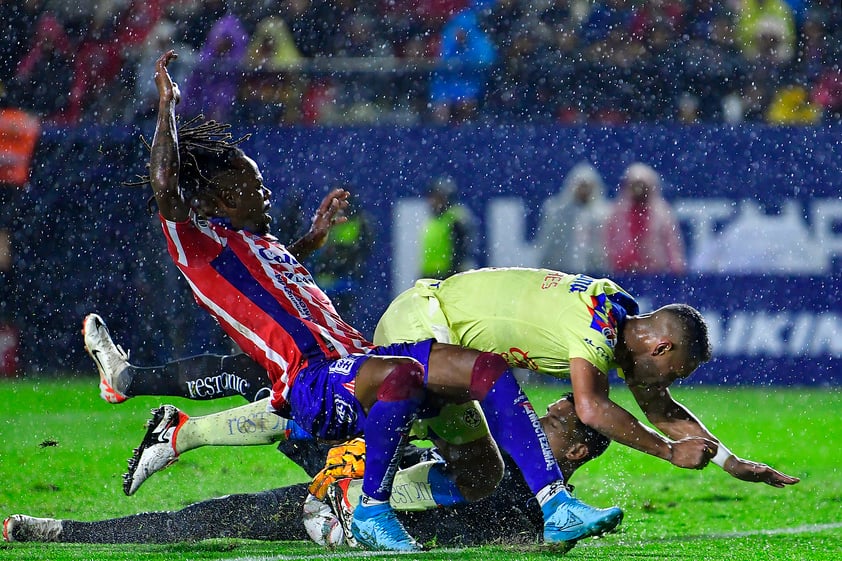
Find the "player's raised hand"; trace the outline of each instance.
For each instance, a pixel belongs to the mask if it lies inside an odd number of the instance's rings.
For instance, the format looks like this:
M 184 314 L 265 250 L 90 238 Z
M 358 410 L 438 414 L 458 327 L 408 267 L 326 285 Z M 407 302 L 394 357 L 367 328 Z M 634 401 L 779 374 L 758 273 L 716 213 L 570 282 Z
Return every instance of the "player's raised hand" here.
M 724 470 L 736 478 L 744 481 L 765 483 L 771 486 L 780 488 L 798 483 L 800 479 L 795 477 L 789 476 L 778 471 L 765 464 L 755 462 L 731 456 L 726 462 L 724 466 Z
M 312 219 L 311 226 L 307 236 L 312 242 L 316 248 L 321 247 L 326 241 L 331 227 L 337 224 L 347 222 L 348 218 L 344 214 L 349 205 L 350 192 L 341 188 L 334 189 L 324 197 Z
M 173 81 L 168 72 L 167 67 L 171 60 L 177 59 L 178 55 L 172 50 L 168 50 L 159 57 L 156 62 L 154 79 L 158 92 L 160 100 L 165 102 L 172 101 L 179 103 L 181 95 L 177 84 Z
M 287 248 L 297 259 L 302 260 L 324 245 L 327 240 L 330 229 L 336 224 L 345 222 L 349 219 L 343 214 L 349 205 L 348 199 L 351 194 L 344 189 L 338 188 L 333 190 L 324 197 L 312 219 L 311 226 L 306 234 L 291 244 Z
M 669 461 L 675 466 L 690 469 L 703 469 L 708 463 L 716 451 L 716 444 L 710 440 L 699 437 L 687 437 L 672 443 L 672 456 Z

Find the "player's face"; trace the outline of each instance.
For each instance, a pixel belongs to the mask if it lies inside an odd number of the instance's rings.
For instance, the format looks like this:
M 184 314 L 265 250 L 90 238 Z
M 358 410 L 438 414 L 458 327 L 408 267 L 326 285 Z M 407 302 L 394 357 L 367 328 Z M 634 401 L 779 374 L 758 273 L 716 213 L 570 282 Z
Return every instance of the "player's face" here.
M 673 348 L 660 354 L 644 353 L 635 357 L 630 371 L 625 371 L 626 383 L 631 386 L 655 390 L 664 390 L 677 380 L 687 378 L 699 366 L 698 361 L 692 360 L 685 351 L 679 348 Z
M 263 183 L 263 178 L 256 164 L 251 158 L 243 157 L 240 161 L 240 165 L 234 170 L 219 175 L 213 179 L 228 195 L 230 205 L 226 205 L 225 214 L 235 229 L 245 229 L 258 234 L 268 233 L 271 218 L 268 213 L 271 191 L 266 188 Z
M 549 440 L 550 446 L 559 461 L 570 447 L 579 443 L 584 443 L 584 436 L 579 429 L 579 422 L 573 402 L 565 397 L 547 406 L 547 421 L 544 425 L 545 432 Z

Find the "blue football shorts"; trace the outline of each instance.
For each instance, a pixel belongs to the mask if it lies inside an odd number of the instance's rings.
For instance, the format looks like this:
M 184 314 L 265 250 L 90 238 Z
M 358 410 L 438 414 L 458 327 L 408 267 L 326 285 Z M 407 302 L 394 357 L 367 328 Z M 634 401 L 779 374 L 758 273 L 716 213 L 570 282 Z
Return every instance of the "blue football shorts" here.
M 292 419 L 313 436 L 319 439 L 334 441 L 343 441 L 363 434 L 363 424 L 366 416 L 362 406 L 353 394 L 354 380 L 361 365 L 372 356 L 408 357 L 417 360 L 423 367 L 426 375 L 430 352 L 434 339 L 419 342 L 394 344 L 376 347 L 366 354 L 355 354 L 331 361 L 324 361 L 310 365 L 299 372 L 289 394 Z

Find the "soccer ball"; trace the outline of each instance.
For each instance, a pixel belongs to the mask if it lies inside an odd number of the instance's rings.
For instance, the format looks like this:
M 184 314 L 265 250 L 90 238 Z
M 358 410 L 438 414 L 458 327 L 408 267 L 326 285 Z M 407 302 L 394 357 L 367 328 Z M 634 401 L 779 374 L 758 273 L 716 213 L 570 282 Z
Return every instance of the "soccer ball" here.
M 304 503 L 302 520 L 306 531 L 308 535 L 315 543 L 332 548 L 341 545 L 345 543 L 345 538 L 344 531 L 339 520 L 334 514 L 327 504 L 318 500 L 313 495 L 309 495 Z

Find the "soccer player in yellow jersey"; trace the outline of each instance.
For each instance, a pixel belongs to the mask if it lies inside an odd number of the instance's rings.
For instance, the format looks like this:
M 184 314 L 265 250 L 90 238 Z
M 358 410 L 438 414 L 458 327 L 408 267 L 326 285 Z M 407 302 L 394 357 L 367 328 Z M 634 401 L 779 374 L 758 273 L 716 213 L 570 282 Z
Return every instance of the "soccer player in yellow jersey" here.
M 705 467 L 708 457 L 737 479 L 783 487 L 800 481 L 766 465 L 741 458 L 731 453 L 688 409 L 673 399 L 668 388 L 677 379 L 686 377 L 711 356 L 706 324 L 697 310 L 685 304 L 672 304 L 642 315 L 633 297 L 612 281 L 542 269 L 488 268 L 458 274 L 444 280 L 422 279 L 392 302 L 381 318 L 373 338 L 376 344 L 430 339 L 503 355 L 510 365 L 571 380 L 576 413 L 582 422 L 610 439 L 664 459 L 679 467 L 697 469 Z M 440 416 L 418 422 L 414 430 L 419 437 L 432 439 L 445 453 L 453 480 L 463 497 L 484 496 L 495 486 L 500 475 L 485 454 L 491 437 L 479 406 L 472 402 L 443 409 Z M 203 446 L 263 444 L 284 439 L 284 431 L 259 422 L 260 432 L 224 430 L 233 414 L 239 420 L 245 414 L 232 410 L 202 417 L 190 417 L 169 453 L 169 461 L 142 475 L 146 477 L 175 460 L 182 452 Z M 158 367 L 154 377 L 122 360 L 119 367 L 105 373 L 110 378 L 128 378 L 125 395 L 157 395 L 164 387 L 157 383 L 178 373 L 184 383 L 197 376 L 222 375 L 224 361 L 214 357 L 219 366 L 212 368 L 199 356 Z M 664 436 L 651 429 L 609 398 L 609 371 L 617 369 L 648 419 Z M 399 472 L 395 484 L 429 485 L 430 478 L 423 465 Z M 255 363 L 236 361 L 237 374 L 257 387 L 263 374 Z M 439 503 L 432 493 L 412 508 L 429 508 Z M 700 444 L 711 446 L 702 462 L 692 459 Z M 264 409 L 260 401 L 240 409 Z M 164 395 L 178 395 L 178 388 L 170 387 Z M 154 378 L 155 387 L 145 384 Z
M 711 450 L 712 461 L 738 479 L 783 487 L 800 481 L 766 465 L 741 458 L 731 453 L 688 409 L 673 399 L 668 388 L 675 380 L 689 377 L 711 354 L 706 323 L 699 312 L 687 304 L 670 304 L 650 313 L 641 314 L 633 297 L 612 281 L 544 269 L 512 268 L 487 268 L 460 273 L 444 280 L 422 279 L 392 302 L 376 327 L 374 341 L 411 341 L 429 338 L 502 355 L 511 365 L 571 380 L 578 418 L 610 439 L 665 460 L 679 467 L 701 468 L 688 460 L 686 446 L 699 443 L 689 437 L 703 437 L 714 443 L 716 450 Z M 658 434 L 609 398 L 609 373 L 616 368 L 649 421 L 667 437 Z

